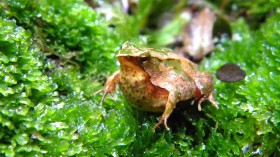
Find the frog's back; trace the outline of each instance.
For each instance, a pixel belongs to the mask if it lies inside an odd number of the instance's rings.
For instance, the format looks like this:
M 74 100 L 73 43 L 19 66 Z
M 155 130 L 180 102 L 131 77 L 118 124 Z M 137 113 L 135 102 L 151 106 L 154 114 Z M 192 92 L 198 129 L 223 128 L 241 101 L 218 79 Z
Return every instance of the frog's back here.
M 194 74 L 190 67 L 186 67 L 189 68 L 189 72 L 184 71 L 183 68 L 185 68 L 181 65 L 182 63 L 181 62 L 173 59 L 167 60 L 160 60 L 157 58 L 152 58 L 151 60 L 144 63 L 143 66 L 146 72 L 150 75 L 151 79 L 151 82 L 155 85 L 165 89 L 170 92 L 174 92 L 179 94 L 179 99 L 182 100 L 186 100 L 191 98 L 195 96 L 196 92 L 196 85 L 194 80 L 192 79 Z
M 170 64 L 167 62 L 171 62 L 171 64 L 176 62 L 177 63 L 176 68 L 189 74 L 189 75 L 198 69 L 196 64 L 185 58 L 175 53 L 168 49 L 152 49 L 152 57 L 157 58 L 163 62 L 166 62 L 166 64 Z M 175 64 L 171 65 L 174 66 Z

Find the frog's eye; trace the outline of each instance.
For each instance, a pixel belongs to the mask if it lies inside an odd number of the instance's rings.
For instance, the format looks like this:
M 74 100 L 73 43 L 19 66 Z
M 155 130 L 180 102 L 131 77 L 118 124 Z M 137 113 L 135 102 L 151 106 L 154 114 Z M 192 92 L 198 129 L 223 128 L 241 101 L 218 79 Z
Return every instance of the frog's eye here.
M 138 63 L 141 65 L 145 62 L 149 61 L 150 59 L 150 57 L 142 57 L 138 59 Z

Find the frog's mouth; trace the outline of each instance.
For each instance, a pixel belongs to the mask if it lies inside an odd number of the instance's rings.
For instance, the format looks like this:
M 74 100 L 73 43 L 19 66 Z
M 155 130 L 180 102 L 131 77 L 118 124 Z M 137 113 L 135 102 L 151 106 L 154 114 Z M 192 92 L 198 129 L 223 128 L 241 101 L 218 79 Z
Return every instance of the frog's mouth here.
M 122 65 L 120 66 L 127 66 L 136 68 L 137 67 L 142 68 L 140 69 L 144 70 L 143 67 L 143 63 L 148 62 L 146 61 L 150 60 L 150 57 L 140 57 L 124 56 L 117 56 L 118 59 L 120 64 Z

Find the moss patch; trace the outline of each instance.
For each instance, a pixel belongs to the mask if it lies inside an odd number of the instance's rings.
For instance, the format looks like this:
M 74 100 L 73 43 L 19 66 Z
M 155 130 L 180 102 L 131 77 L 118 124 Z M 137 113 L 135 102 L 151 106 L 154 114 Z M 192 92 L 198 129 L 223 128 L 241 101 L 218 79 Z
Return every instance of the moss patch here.
M 37 1 L 11 0 L 0 2 L 0 154 L 7 156 L 127 156 L 152 156 L 170 154 L 174 156 L 251 156 L 256 155 L 271 156 L 279 156 L 280 134 L 280 108 L 279 104 L 280 88 L 279 81 L 280 31 L 280 16 L 274 4 L 270 9 L 275 9 L 272 15 L 256 30 L 251 30 L 246 21 L 241 18 L 231 23 L 233 34 L 233 39 L 224 39 L 217 46 L 214 53 L 210 57 L 203 60 L 200 69 L 214 73 L 222 64 L 230 62 L 240 65 L 246 72 L 246 79 L 237 83 L 224 83 L 216 79 L 215 85 L 215 97 L 220 106 L 218 110 L 214 108 L 208 103 L 204 103 L 202 112 L 197 111 L 197 106 L 191 106 L 188 101 L 179 104 L 170 118 L 169 125 L 173 130 L 169 132 L 161 128 L 154 133 L 151 129 L 157 121 L 158 114 L 144 113 L 132 109 L 119 92 L 107 98 L 103 106 L 98 106 L 102 95 L 94 95 L 102 86 L 107 76 L 118 68 L 115 56 L 121 44 L 127 39 L 136 43 L 146 44 L 140 33 L 145 25 L 145 20 L 155 15 L 153 8 L 165 2 L 159 0 L 154 7 L 149 1 L 141 1 L 139 10 L 135 15 L 127 16 L 121 13 L 111 21 L 107 21 L 104 17 L 81 0 L 67 0 L 57 1 L 43 0 Z M 162 31 L 159 35 L 166 37 L 166 32 Z M 155 33 L 150 33 L 153 38 Z

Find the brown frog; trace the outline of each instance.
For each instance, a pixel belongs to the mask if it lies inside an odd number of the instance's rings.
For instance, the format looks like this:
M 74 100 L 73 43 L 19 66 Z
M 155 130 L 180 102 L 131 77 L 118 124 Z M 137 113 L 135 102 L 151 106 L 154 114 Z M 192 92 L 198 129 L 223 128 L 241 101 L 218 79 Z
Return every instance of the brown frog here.
M 178 102 L 194 98 L 198 100 L 198 110 L 201 110 L 201 103 L 206 100 L 209 100 L 217 109 L 218 107 L 213 97 L 213 76 L 208 73 L 198 71 L 197 65 L 186 59 L 174 53 L 167 49 L 158 49 L 137 47 L 126 41 L 123 45 L 117 56 L 120 64 L 120 70 L 116 72 L 110 77 L 108 79 L 103 89 L 104 94 L 101 101 L 102 104 L 107 94 L 113 92 L 115 89 L 115 84 L 117 83 L 125 96 L 135 108 L 146 111 L 157 112 L 164 112 L 161 118 L 154 128 L 158 127 L 163 122 L 165 127 L 168 131 L 167 120 Z

